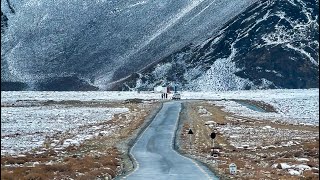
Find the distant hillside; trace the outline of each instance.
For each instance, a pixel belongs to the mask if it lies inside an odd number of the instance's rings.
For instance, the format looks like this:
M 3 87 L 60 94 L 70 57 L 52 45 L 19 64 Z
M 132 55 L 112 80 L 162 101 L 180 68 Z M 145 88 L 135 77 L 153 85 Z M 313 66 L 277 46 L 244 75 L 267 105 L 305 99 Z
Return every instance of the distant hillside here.
M 122 90 L 130 88 L 151 89 L 157 85 L 176 84 L 180 89 L 197 91 L 206 90 L 226 90 L 249 89 L 288 88 L 319 88 L 319 9 L 318 0 L 260 0 L 254 4 L 245 11 L 230 21 L 217 33 L 212 37 L 201 43 L 197 44 L 190 44 L 163 59 L 159 62 L 151 65 L 143 70 L 120 82 L 114 86 L 114 90 Z
M 50 1 L 44 0 L 3 0 L 1 6 L 1 89 L 22 90 L 59 90 L 92 89 L 109 90 L 114 84 L 145 67 L 162 59 L 190 43 L 200 42 L 218 31 L 223 25 L 243 11 L 257 0 L 151 0 L 83 0 L 79 1 L 59 0 Z

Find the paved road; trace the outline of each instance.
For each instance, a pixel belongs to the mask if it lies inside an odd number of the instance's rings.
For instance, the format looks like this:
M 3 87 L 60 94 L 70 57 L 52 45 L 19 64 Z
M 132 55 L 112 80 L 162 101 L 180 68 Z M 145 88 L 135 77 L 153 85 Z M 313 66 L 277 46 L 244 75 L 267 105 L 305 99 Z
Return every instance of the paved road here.
M 137 167 L 134 172 L 125 177 L 125 179 L 132 180 L 141 180 L 145 179 L 160 180 L 187 180 L 218 179 L 214 174 L 205 167 L 197 164 L 190 159 L 182 156 L 173 150 L 173 140 L 178 120 L 179 113 L 181 109 L 181 103 L 177 101 L 164 103 L 163 107 L 149 126 L 142 134 L 137 141 L 131 150 L 131 153 L 137 161 Z

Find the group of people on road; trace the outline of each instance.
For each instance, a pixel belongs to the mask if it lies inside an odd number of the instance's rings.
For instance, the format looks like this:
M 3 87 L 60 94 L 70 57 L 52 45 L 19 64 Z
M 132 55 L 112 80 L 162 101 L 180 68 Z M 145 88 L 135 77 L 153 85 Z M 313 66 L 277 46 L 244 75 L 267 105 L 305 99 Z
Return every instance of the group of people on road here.
M 162 93 L 161 96 L 162 99 L 167 99 L 168 97 L 168 93 Z

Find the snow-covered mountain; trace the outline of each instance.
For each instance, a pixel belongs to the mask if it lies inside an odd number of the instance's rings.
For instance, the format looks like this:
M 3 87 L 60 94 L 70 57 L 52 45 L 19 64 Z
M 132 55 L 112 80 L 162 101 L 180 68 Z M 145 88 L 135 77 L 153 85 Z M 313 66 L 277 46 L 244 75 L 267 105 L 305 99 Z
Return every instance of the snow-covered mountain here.
M 197 44 L 190 44 L 163 59 L 159 62 L 154 64 L 135 74 L 118 84 L 115 89 L 125 89 L 132 88 L 151 89 L 155 86 L 173 84 L 184 90 L 193 90 L 197 91 L 214 90 L 261 89 L 274 88 L 319 88 L 319 0 L 260 0 L 246 10 L 230 21 L 213 36 L 202 42 Z
M 304 88 L 319 87 L 319 0 L 158 0 L 119 0 L 115 1 L 97 0 L 70 1 L 60 0 L 7 0 L 1 2 L 1 90 L 19 90 L 23 89 L 36 90 L 119 90 L 132 88 L 151 89 L 157 85 L 173 84 L 184 90 L 225 90 L 279 88 Z
M 255 0 L 126 0 L 3 0 L 1 4 L 1 89 L 71 90 L 81 89 L 85 90 L 98 88 L 103 89 L 109 89 L 117 82 L 133 73 L 138 71 L 150 64 L 160 60 L 190 43 L 198 43 L 211 36 L 215 33 L 226 23 L 255 2 Z

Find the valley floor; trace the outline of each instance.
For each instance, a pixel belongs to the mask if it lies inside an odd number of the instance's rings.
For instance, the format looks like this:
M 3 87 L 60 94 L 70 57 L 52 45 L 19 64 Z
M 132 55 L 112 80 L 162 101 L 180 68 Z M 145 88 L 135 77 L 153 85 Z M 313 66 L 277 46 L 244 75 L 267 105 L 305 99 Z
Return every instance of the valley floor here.
M 128 151 L 135 139 L 161 107 L 161 94 L 145 92 L 7 92 L 1 92 L 1 179 L 111 179 L 126 174 L 135 168 Z M 181 153 L 204 163 L 223 179 L 319 179 L 319 173 L 319 89 L 310 90 L 274 90 L 209 93 L 203 93 L 181 92 L 183 106 L 176 138 L 176 149 Z M 236 175 L 230 175 L 229 168 L 230 163 L 236 163 L 237 171 Z M 214 156 L 212 152 L 212 141 L 209 136 L 213 131 L 217 134 L 214 144 Z M 194 133 L 192 137 L 191 148 L 188 133 L 190 127 Z
M 66 105 L 74 107 L 90 107 L 107 109 L 114 108 L 127 108 L 129 111 L 113 114 L 112 119 L 106 119 L 102 121 L 86 123 L 78 127 L 74 127 L 63 132 L 57 131 L 50 136 L 48 132 L 39 132 L 32 138 L 45 136 L 45 141 L 33 142 L 33 146 L 31 150 L 26 150 L 24 146 L 20 144 L 9 146 L 11 143 L 3 143 L 1 140 L 1 179 L 5 180 L 56 179 L 81 179 L 85 180 L 92 179 L 112 179 L 118 175 L 126 173 L 134 168 L 132 161 L 128 155 L 128 150 L 143 127 L 145 127 L 161 106 L 158 102 L 148 101 L 144 101 L 144 103 L 138 103 L 133 100 L 129 101 L 107 102 L 98 102 L 50 101 L 46 101 L 44 106 L 49 112 L 52 106 L 57 106 Z M 22 139 L 21 143 L 29 134 L 23 134 L 6 132 L 1 134 L 1 139 L 5 139 L 10 142 L 17 138 Z M 19 128 L 15 130 L 19 133 Z M 9 106 L 15 106 L 15 103 Z M 86 139 L 80 138 L 85 136 Z
M 181 114 L 180 121 L 180 128 L 177 135 L 178 139 L 177 148 L 182 154 L 195 159 L 205 164 L 209 167 L 223 179 L 319 179 L 319 130 L 317 125 L 297 125 L 279 121 L 261 120 L 240 116 L 236 114 L 223 111 L 223 106 L 218 106 L 219 102 L 202 101 L 184 102 L 184 108 Z M 236 174 L 230 174 L 228 166 L 232 163 L 236 164 L 237 168 Z M 187 134 L 190 128 L 195 133 L 192 136 L 192 145 L 190 149 L 190 135 Z M 213 131 L 217 134 L 214 140 L 214 149 L 210 135 Z M 254 104 L 259 105 L 258 101 Z

